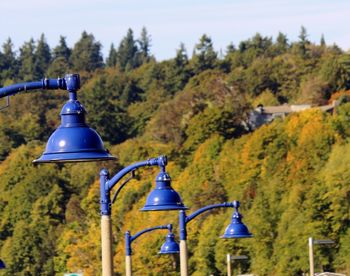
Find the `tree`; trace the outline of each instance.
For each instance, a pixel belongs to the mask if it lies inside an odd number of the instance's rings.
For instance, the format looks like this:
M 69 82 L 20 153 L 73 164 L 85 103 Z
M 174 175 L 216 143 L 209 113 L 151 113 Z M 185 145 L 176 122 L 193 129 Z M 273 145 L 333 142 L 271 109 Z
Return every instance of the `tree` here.
M 48 68 L 51 61 L 51 51 L 49 46 L 46 41 L 44 34 L 42 34 L 37 44 L 37 46 L 34 54 L 35 56 L 35 62 L 34 66 L 35 74 L 35 79 L 43 79 Z
M 310 43 L 311 42 L 307 39 L 308 37 L 307 31 L 305 27 L 303 26 L 301 26 L 301 30 L 300 30 L 298 46 L 299 46 L 299 53 L 300 53 L 302 57 L 306 57 L 305 56 L 307 52 L 307 47 Z
M 205 70 L 212 69 L 215 67 L 217 59 L 217 54 L 214 50 L 212 41 L 210 37 L 209 37 L 205 34 L 203 34 L 198 44 L 195 45 L 194 54 L 192 58 L 192 66 L 195 73 L 197 74 Z
M 149 61 L 150 55 L 151 40 L 151 36 L 148 33 L 146 28 L 144 26 L 141 31 L 141 33 L 140 37 L 138 41 L 139 47 L 139 52 L 141 64 Z
M 109 67 L 115 67 L 117 63 L 117 52 L 115 48 L 113 42 L 110 47 L 109 54 L 106 60 L 106 65 Z
M 321 37 L 320 41 L 320 45 L 321 47 L 325 47 L 326 45 L 324 34 L 322 34 Z
M 276 40 L 275 47 L 277 52 L 276 55 L 279 54 L 285 53 L 289 46 L 288 43 L 288 39 L 286 35 L 280 32 L 279 32 L 277 37 Z
M 227 55 L 228 55 L 235 52 L 236 51 L 236 47 L 235 46 L 232 42 L 227 46 L 226 51 Z
M 94 111 L 99 111 L 93 116 L 89 116 L 89 124 L 92 128 L 96 129 L 103 139 L 111 142 L 112 143 L 118 143 L 123 141 L 127 136 L 127 116 L 124 109 L 124 105 L 120 104 L 119 98 L 122 92 L 123 86 L 120 79 L 116 78 L 115 75 L 101 74 L 99 76 L 91 80 L 82 96 L 87 110 Z
M 20 78 L 24 81 L 31 81 L 35 79 L 35 56 L 34 54 L 35 50 L 35 46 L 33 38 L 31 38 L 27 43 L 26 41 L 20 49 L 19 64 L 19 72 Z
M 350 88 L 350 54 L 343 54 L 341 55 L 332 55 L 326 56 L 320 66 L 319 73 L 322 79 L 328 83 L 331 91 L 346 90 Z
M 66 39 L 64 36 L 60 36 L 59 43 L 53 50 L 53 59 L 59 58 L 61 57 L 65 59 L 67 63 L 69 61 L 72 50 L 67 46 Z
M 71 54 L 71 49 L 67 46 L 65 37 L 64 36 L 60 36 L 59 45 L 56 46 L 53 50 L 52 57 L 52 61 L 47 71 L 47 75 L 50 76 L 58 76 L 62 77 L 63 76 L 69 71 L 70 66 L 69 62 Z
M 18 74 L 18 66 L 15 53 L 13 49 L 13 44 L 10 38 L 9 37 L 3 45 L 2 44 L 3 51 L 2 58 L 1 75 L 1 79 L 5 81 L 8 79 L 15 79 L 17 74 Z
M 169 62 L 164 62 L 164 68 L 165 73 L 164 80 L 164 85 L 165 89 L 173 94 L 183 89 L 185 85 L 190 77 L 190 74 L 188 66 L 188 58 L 187 53 L 185 47 L 183 43 L 181 43 L 179 49 L 176 50 L 176 55 L 174 59 Z
M 319 77 L 313 77 L 311 76 L 303 82 L 301 84 L 301 94 L 299 99 L 300 103 L 306 103 L 316 105 L 321 105 L 326 103 L 329 96 L 329 85 L 323 80 Z
M 70 61 L 74 70 L 77 71 L 84 71 L 91 72 L 97 69 L 103 67 L 103 60 L 101 52 L 101 44 L 98 42 L 96 42 L 94 36 L 84 31 L 80 39 L 74 46 L 72 53 L 70 57 Z
M 117 63 L 122 70 L 129 70 L 134 68 L 138 66 L 137 62 L 137 58 L 138 48 L 134 39 L 133 35 L 133 31 L 130 29 L 128 29 L 127 34 L 122 40 L 119 45 L 117 53 Z

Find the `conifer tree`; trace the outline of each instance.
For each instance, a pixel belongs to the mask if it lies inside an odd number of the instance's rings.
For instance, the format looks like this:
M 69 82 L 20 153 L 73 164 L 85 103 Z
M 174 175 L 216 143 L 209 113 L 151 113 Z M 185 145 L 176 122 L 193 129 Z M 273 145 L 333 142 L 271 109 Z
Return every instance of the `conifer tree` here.
M 307 50 L 307 45 L 311 44 L 310 43 L 309 39 L 308 41 L 308 36 L 306 28 L 303 26 L 301 26 L 301 28 L 300 33 L 298 37 L 299 37 L 299 44 L 298 42 L 299 50 L 300 54 L 304 57 L 305 57 Z
M 91 72 L 98 68 L 103 67 L 103 60 L 101 52 L 101 44 L 98 42 L 96 42 L 94 36 L 84 31 L 82 34 L 81 39 L 75 44 L 70 57 L 70 61 L 74 70 L 77 71 L 84 71 Z
M 13 49 L 13 44 L 10 38 L 8 38 L 2 47 L 3 49 L 2 61 L 1 72 L 1 79 L 5 81 L 7 79 L 15 79 L 17 76 L 18 71 L 18 67 L 16 58 L 15 53 Z
M 53 50 L 53 59 L 48 69 L 47 74 L 49 76 L 57 77 L 61 77 L 65 75 L 69 70 L 70 66 L 70 63 L 71 49 L 67 46 L 65 37 L 64 36 L 60 36 L 59 45 L 56 46 Z
M 37 46 L 34 54 L 35 56 L 35 70 L 34 74 L 36 79 L 39 79 L 44 77 L 47 70 L 51 61 L 51 51 L 49 46 L 46 41 L 44 34 L 42 34 L 37 44 Z
M 136 57 L 138 52 L 138 48 L 134 39 L 133 33 L 132 29 L 128 29 L 127 34 L 122 40 L 119 45 L 117 53 L 117 63 L 122 70 L 129 70 L 134 68 L 138 66 L 137 61 L 136 63 L 137 58 Z
M 288 48 L 289 47 L 288 43 L 288 39 L 286 35 L 280 32 L 279 32 L 277 37 L 275 45 L 277 53 L 275 53 L 276 55 L 284 53 Z
M 19 74 L 20 78 L 24 81 L 30 81 L 34 80 L 35 72 L 35 56 L 34 54 L 35 50 L 35 46 L 33 38 L 31 38 L 27 43 L 26 41 L 20 49 L 19 64 Z
M 230 54 L 236 51 L 236 49 L 233 43 L 232 42 L 227 46 L 226 51 L 227 52 L 225 53 Z
M 325 47 L 326 45 L 324 34 L 322 34 L 321 37 L 320 41 L 320 45 L 321 47 Z
M 193 64 L 193 69 L 195 73 L 199 73 L 205 70 L 209 69 L 213 69 L 217 60 L 217 54 L 214 50 L 212 41 L 210 37 L 209 37 L 205 34 L 203 34 L 198 44 L 196 44 L 194 51 L 194 55 L 192 60 Z
M 143 63 L 148 62 L 150 57 L 151 38 L 151 37 L 148 33 L 146 28 L 144 26 L 141 31 L 141 35 L 138 41 L 139 47 L 139 52 L 141 60 L 140 59 L 141 63 Z
M 115 48 L 113 43 L 112 42 L 110 49 L 109 54 L 106 60 L 106 64 L 108 67 L 112 67 L 116 66 L 117 62 L 117 52 Z
M 56 46 L 53 50 L 53 58 L 55 59 L 61 57 L 62 57 L 68 62 L 70 58 L 71 52 L 72 52 L 70 48 L 67 46 L 66 39 L 64 36 L 60 36 L 59 45 Z

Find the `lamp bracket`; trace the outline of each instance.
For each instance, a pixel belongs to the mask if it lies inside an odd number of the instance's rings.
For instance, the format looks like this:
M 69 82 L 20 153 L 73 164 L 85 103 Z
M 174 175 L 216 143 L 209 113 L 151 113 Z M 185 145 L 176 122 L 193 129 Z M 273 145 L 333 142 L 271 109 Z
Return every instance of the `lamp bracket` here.
M 8 96 L 6 96 L 6 104 L 5 105 L 0 107 L 0 111 L 5 109 L 10 106 L 10 97 Z
M 131 180 L 135 178 L 135 173 L 136 169 L 135 169 L 131 171 L 131 176 L 128 177 L 118 188 L 114 195 L 112 201 L 112 203 L 113 205 L 116 200 L 118 195 L 123 187 Z

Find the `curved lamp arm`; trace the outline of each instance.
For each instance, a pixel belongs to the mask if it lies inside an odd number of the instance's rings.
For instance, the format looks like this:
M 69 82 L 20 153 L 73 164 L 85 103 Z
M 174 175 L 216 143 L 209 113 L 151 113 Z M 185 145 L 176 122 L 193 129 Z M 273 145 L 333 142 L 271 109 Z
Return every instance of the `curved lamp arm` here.
M 221 208 L 231 208 L 236 206 L 237 202 L 236 201 L 232 202 L 227 202 L 219 204 L 215 204 L 206 206 L 196 211 L 187 217 L 186 214 L 184 210 L 179 211 L 179 217 L 180 235 L 180 240 L 186 240 L 187 236 L 186 225 L 192 220 L 199 215 L 203 213 L 212 209 Z
M 27 82 L 23 83 L 15 84 L 1 88 L 0 89 L 0 98 L 13 95 L 23 91 L 25 92 L 26 91 L 38 89 L 50 90 L 61 89 L 67 89 L 66 81 L 62 78 L 57 78 L 59 79 L 42 79 L 41 81 L 31 82 Z
M 134 235 L 131 235 L 129 231 L 125 232 L 125 237 L 126 255 L 129 256 L 130 256 L 132 252 L 131 247 L 131 243 L 139 237 L 144 234 L 148 232 L 154 231 L 160 229 L 168 229 L 171 233 L 172 229 L 172 224 L 167 224 L 169 225 L 162 225 L 144 229 L 144 230 L 138 232 Z
M 109 178 L 109 174 L 107 169 L 102 169 L 100 173 L 100 183 L 101 205 L 101 215 L 110 215 L 111 211 L 111 207 L 110 192 L 115 185 L 126 175 L 131 172 L 133 172 L 137 169 L 141 167 L 154 166 L 159 166 L 163 172 L 167 164 L 167 160 L 166 156 L 160 156 L 156 158 L 153 158 L 143 161 L 135 163 L 129 166 L 124 168 L 111 178 Z M 124 187 L 127 182 L 124 182 L 121 186 L 117 191 L 114 197 L 114 201 L 123 187 Z

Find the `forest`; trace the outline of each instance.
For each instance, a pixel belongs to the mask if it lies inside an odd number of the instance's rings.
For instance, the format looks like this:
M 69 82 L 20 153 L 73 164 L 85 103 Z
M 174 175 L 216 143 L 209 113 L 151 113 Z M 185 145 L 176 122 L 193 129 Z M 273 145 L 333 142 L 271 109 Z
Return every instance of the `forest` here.
M 203 33 L 190 55 L 184 44 L 180 44 L 171 59 L 158 61 L 152 53 L 152 38 L 145 27 L 138 38 L 130 28 L 117 46 L 112 44 L 106 59 L 101 54 L 102 45 L 86 30 L 72 48 L 68 46 L 65 37 L 61 36 L 58 45 L 50 48 L 43 33 L 38 40 L 31 39 L 16 50 L 10 38 L 3 43 L 0 52 L 0 86 L 26 81 L 36 81 L 45 77 L 56 78 L 67 73 L 80 73 L 82 85 L 77 96 L 88 112 L 87 119 L 89 126 L 97 130 L 107 147 L 118 160 L 90 163 L 33 165 L 32 161 L 42 154 L 50 134 L 60 125 L 59 113 L 68 93 L 60 91 L 42 91 L 19 94 L 11 98 L 10 106 L 0 112 L 0 256 L 7 266 L 0 275 L 62 275 L 66 272 L 82 272 L 86 275 L 101 275 L 101 264 L 99 171 L 106 167 L 113 174 L 132 163 L 165 154 L 169 159 L 167 170 L 172 179 L 172 185 L 181 196 L 190 213 L 209 204 L 239 200 L 244 222 L 255 237 L 248 239 L 225 240 L 220 237 L 231 220 L 232 210 L 216 210 L 199 217 L 188 225 L 189 270 L 191 275 L 226 275 L 226 254 L 247 255 L 249 260 L 233 263 L 233 273 L 253 273 L 259 275 L 301 275 L 308 272 L 308 237 L 333 240 L 336 244 L 327 246 L 315 245 L 315 271 L 334 271 L 350 275 L 350 54 L 334 44 L 328 45 L 323 35 L 318 43 L 310 41 L 306 28 L 301 27 L 298 39 L 291 42 L 283 32 L 271 38 L 258 33 L 249 39 L 230 45 L 222 52 L 216 52 L 211 37 Z M 157 168 L 139 169 L 135 177 L 123 190 L 112 208 L 114 267 L 116 275 L 124 275 L 124 232 L 128 230 L 133 234 L 147 227 L 172 223 L 178 240 L 178 212 L 140 212 L 157 174 Z M 156 254 L 164 240 L 164 233 L 158 231 L 139 238 L 133 246 L 133 268 L 135 275 L 179 275 L 179 259 Z M 251 131 L 245 124 L 252 109 L 259 105 L 279 105 L 284 104 L 312 104 L 315 108 L 293 114 Z M 335 101 L 340 103 L 333 113 L 322 112 L 317 106 Z

